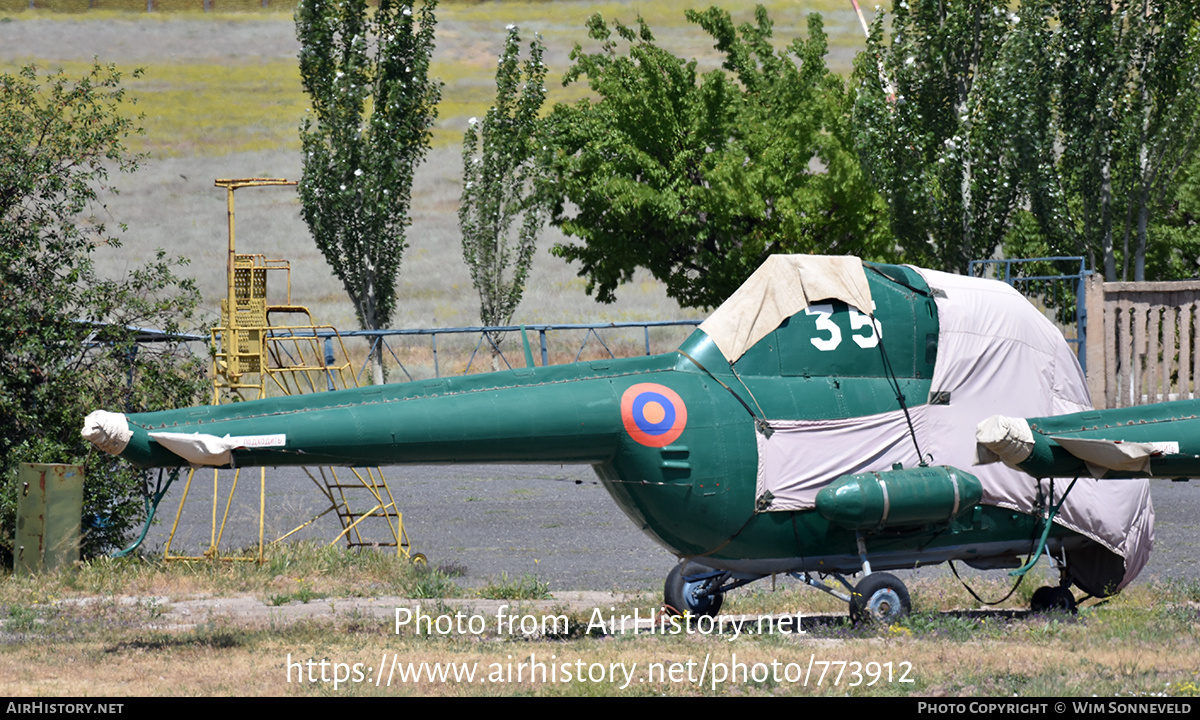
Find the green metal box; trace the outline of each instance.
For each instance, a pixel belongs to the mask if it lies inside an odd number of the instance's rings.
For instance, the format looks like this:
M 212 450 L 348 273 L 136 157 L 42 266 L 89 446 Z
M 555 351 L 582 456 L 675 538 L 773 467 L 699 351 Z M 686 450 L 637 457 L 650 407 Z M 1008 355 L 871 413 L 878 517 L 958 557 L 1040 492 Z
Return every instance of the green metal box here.
M 18 574 L 30 574 L 72 563 L 79 559 L 80 536 L 84 474 L 81 466 L 61 464 L 43 464 L 21 463 L 18 473 L 17 515 L 14 552 L 14 572 Z

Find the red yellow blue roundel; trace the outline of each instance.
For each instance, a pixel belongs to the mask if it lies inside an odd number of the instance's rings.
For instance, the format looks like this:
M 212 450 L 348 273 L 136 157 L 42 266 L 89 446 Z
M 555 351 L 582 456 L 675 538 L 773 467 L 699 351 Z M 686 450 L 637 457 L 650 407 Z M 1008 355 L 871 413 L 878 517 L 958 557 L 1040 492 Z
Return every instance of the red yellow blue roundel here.
M 651 447 L 664 447 L 677 439 L 685 428 L 687 420 L 687 409 L 681 397 L 672 390 L 662 385 L 653 383 L 639 383 L 630 387 L 623 393 L 621 401 L 621 415 L 624 426 L 631 437 L 640 444 Z

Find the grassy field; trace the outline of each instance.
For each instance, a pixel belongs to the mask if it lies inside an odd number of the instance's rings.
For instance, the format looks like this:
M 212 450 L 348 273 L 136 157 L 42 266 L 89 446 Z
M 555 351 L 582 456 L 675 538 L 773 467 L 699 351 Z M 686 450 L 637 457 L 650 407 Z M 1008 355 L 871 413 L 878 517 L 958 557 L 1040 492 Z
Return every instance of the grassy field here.
M 155 561 L 101 561 L 36 578 L 9 578 L 0 585 L 0 670 L 12 695 L 629 695 L 1070 696 L 1194 696 L 1200 693 L 1200 585 L 1154 583 L 1134 588 L 1106 603 L 1082 609 L 1078 616 L 1030 614 L 1022 610 L 974 610 L 977 605 L 952 579 L 925 580 L 912 586 L 917 613 L 892 626 L 850 627 L 839 602 L 791 582 L 732 592 L 725 605 L 725 632 L 634 634 L 597 621 L 652 613 L 660 601 L 656 595 L 622 595 L 584 601 L 549 598 L 537 578 L 498 579 L 471 597 L 463 596 L 449 571 L 423 571 L 386 556 L 301 545 L 275 548 L 265 564 L 162 564 Z M 401 669 L 438 663 L 477 668 L 478 678 L 391 682 L 300 682 L 300 665 L 310 659 L 342 663 L 348 677 L 355 662 L 365 674 L 382 660 Z M 394 607 L 416 608 L 432 618 L 479 617 L 474 629 L 418 633 L 408 621 L 396 632 Z M 240 602 L 260 608 L 254 621 L 217 608 L 199 617 L 181 615 L 176 605 L 195 597 L 250 596 Z M 756 623 L 760 615 L 802 614 L 804 634 L 771 632 Z M 500 613 L 517 618 L 564 617 L 568 621 L 527 633 L 498 623 Z M 549 680 L 517 667 L 532 660 L 557 666 L 557 680 Z M 387 598 L 381 613 L 351 609 L 351 598 Z M 1029 591 L 1020 591 L 1001 608 L 1027 607 Z M 998 597 L 1008 589 L 986 581 L 976 591 Z M 592 678 L 564 680 L 563 667 L 592 673 Z M 311 607 L 317 617 L 289 615 Z M 733 630 L 733 617 L 749 620 Z
M 129 227 L 120 250 L 97 253 L 97 265 L 108 275 L 124 274 L 159 247 L 188 257 L 212 318 L 224 288 L 226 237 L 224 191 L 211 185 L 215 177 L 300 177 L 297 129 L 306 104 L 295 63 L 298 51 L 289 6 L 273 2 L 267 11 L 204 14 L 195 10 L 201 3 L 156 3 L 161 12 L 145 13 L 143 2 L 121 4 L 97 0 L 98 10 L 82 13 L 25 10 L 25 1 L 0 6 L 0 72 L 31 62 L 79 74 L 93 56 L 129 70 L 142 66 L 145 74 L 128 82 L 147 132 L 133 146 L 151 155 L 139 173 L 118 179 L 119 195 L 107 196 L 99 213 L 112 225 L 123 221 Z M 494 65 L 508 22 L 544 35 L 551 74 L 549 102 L 570 102 L 583 91 L 560 86 L 574 44 L 588 44 L 583 22 L 594 12 L 626 22 L 645 16 L 662 44 L 711 68 L 717 63 L 710 39 L 683 18 L 684 7 L 707 7 L 705 2 L 659 3 L 655 2 L 446 3 L 439 8 L 438 45 L 432 72 L 446 84 L 434 134 L 435 146 L 416 178 L 408 248 L 399 277 L 400 303 L 392 327 L 434 327 L 478 324 L 478 301 L 462 261 L 456 213 L 461 187 L 460 142 L 469 117 L 484 113 L 494 97 Z M 356 324 L 350 304 L 309 237 L 293 189 L 244 191 L 238 196 L 238 249 L 292 260 L 294 302 L 311 307 L 318 321 L 353 330 Z M 551 228 L 543 234 L 528 290 L 513 322 L 596 322 L 704 317 L 706 312 L 682 309 L 664 294 L 661 284 L 643 272 L 619 292 L 615 305 L 599 305 L 588 295 L 576 269 L 549 254 L 549 247 L 565 238 Z M 802 30 L 809 11 L 824 12 L 831 37 L 831 65 L 844 73 L 863 40 L 849 3 L 817 0 L 803 4 L 768 2 L 780 45 Z M 737 19 L 751 19 L 754 3 L 739 0 L 723 4 Z M 670 334 L 655 350 L 673 347 L 679 336 Z M 79 8 L 60 1 L 52 9 Z

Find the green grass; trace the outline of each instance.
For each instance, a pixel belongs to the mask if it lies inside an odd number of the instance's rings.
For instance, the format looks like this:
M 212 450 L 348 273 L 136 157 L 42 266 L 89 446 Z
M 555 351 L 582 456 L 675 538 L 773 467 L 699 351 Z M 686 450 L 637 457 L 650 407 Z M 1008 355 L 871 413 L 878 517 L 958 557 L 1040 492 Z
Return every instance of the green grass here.
M 435 599 L 453 596 L 459 592 L 459 588 L 447 574 L 438 569 L 422 570 L 407 586 L 407 595 L 414 598 L 427 599 Z
M 527 573 L 516 579 L 510 579 L 507 573 L 503 573 L 500 578 L 491 580 L 476 593 L 482 598 L 506 600 L 528 600 L 547 599 L 551 596 L 548 582 L 542 581 L 532 574 Z
M 145 136 L 130 143 L 132 149 L 162 157 L 219 157 L 234 153 L 299 148 L 298 129 L 308 102 L 300 84 L 297 64 L 292 60 L 271 59 L 249 62 L 242 60 L 215 58 L 190 62 L 145 62 L 145 76 L 127 83 L 132 95 L 138 99 L 137 111 L 144 113 Z M 510 22 L 542 32 L 556 62 L 550 66 L 546 112 L 557 102 L 573 102 L 588 94 L 585 83 L 563 88 L 560 80 L 569 65 L 565 56 L 577 42 L 589 50 L 597 49 L 586 36 L 585 21 L 594 13 L 631 24 L 640 12 L 665 45 L 686 56 L 714 57 L 711 39 L 684 19 L 684 8 L 705 8 L 710 2 L 657 3 L 630 5 L 622 3 L 466 2 L 441 6 L 438 28 L 465 37 L 462 46 L 471 50 L 468 57 L 435 56 L 430 73 L 445 84 L 432 139 L 435 147 L 458 146 L 469 117 L 483 115 L 494 100 L 494 46 L 502 39 L 501 27 Z M 202 0 L 153 0 L 161 12 L 145 13 L 145 0 L 93 0 L 97 10 L 68 16 L 102 22 L 118 18 L 144 23 L 170 22 L 172 18 L 217 22 L 291 22 L 292 2 L 273 2 L 264 11 L 257 0 L 212 0 L 220 13 L 201 14 Z M 838 13 L 849 17 L 848 3 L 818 0 L 799 8 L 790 3 L 768 2 L 780 45 L 789 41 L 791 34 L 802 33 L 807 12 Z M 53 19 L 72 8 L 86 7 L 86 0 L 36 0 L 40 11 L 27 11 L 28 0 L 0 0 L 0 19 L 18 22 L 28 18 Z M 831 45 L 861 46 L 861 33 L 855 21 L 830 27 Z M 742 0 L 722 4 L 738 20 L 752 21 L 754 4 Z M 82 61 L 51 63 L 80 75 L 86 64 Z M 0 71 L 14 71 L 16 62 L 0 63 Z M 19 60 L 46 65 L 46 61 L 33 57 Z
M 285 602 L 295 600 L 310 601 L 317 598 L 388 594 L 403 595 L 427 573 L 404 558 L 386 552 L 352 551 L 319 543 L 304 543 L 268 545 L 265 562 L 165 561 L 159 557 L 96 558 L 65 570 L 34 576 L 14 576 L 7 572 L 0 584 L 0 606 L 48 604 L 70 597 L 128 595 L 175 597 L 202 594 L 223 595 L 245 593 L 278 598 Z
M 144 114 L 145 135 L 133 148 L 157 155 L 188 155 L 217 156 L 235 152 L 254 152 L 278 148 L 299 149 L 298 122 L 308 105 L 300 84 L 298 68 L 293 62 L 273 61 L 253 66 L 232 66 L 216 64 L 157 64 L 147 67 L 143 76 L 129 84 L 131 93 L 139 99 L 138 110 Z

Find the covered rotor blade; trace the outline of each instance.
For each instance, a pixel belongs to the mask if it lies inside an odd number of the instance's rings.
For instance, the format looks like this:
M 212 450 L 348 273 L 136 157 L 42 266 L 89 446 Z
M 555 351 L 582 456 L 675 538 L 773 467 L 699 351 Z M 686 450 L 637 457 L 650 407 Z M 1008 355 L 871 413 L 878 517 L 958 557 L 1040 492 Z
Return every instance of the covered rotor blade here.
M 999 461 L 1036 477 L 1067 477 L 1083 475 L 1109 479 L 1138 477 L 1187 478 L 1200 476 L 1200 401 L 1191 400 L 1108 410 L 1096 410 L 1058 416 L 1026 419 L 992 416 L 977 425 L 977 464 Z

